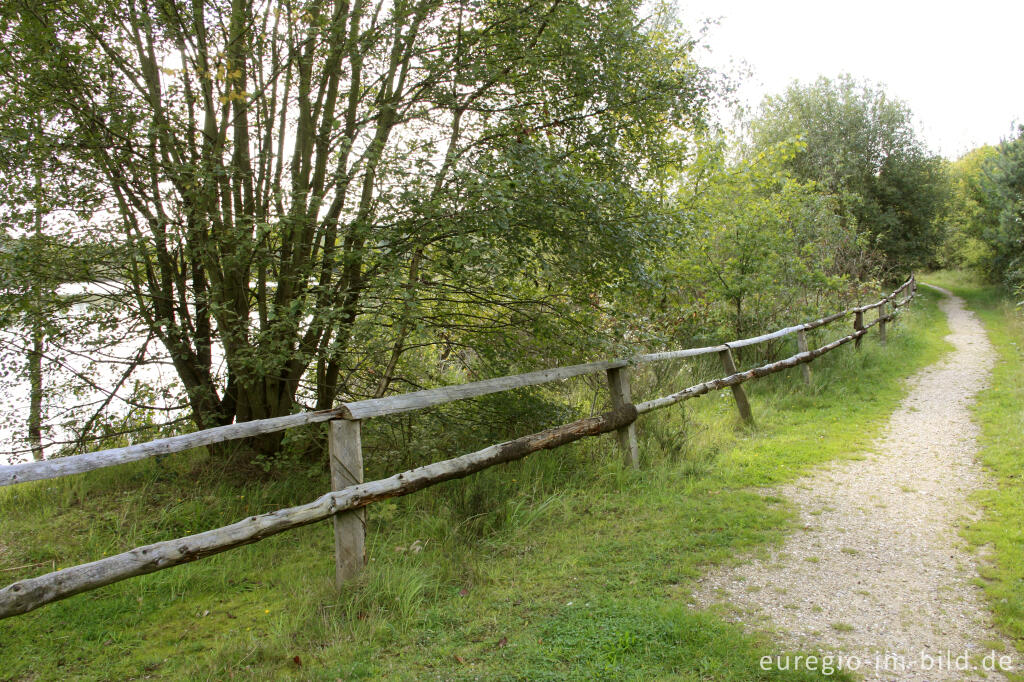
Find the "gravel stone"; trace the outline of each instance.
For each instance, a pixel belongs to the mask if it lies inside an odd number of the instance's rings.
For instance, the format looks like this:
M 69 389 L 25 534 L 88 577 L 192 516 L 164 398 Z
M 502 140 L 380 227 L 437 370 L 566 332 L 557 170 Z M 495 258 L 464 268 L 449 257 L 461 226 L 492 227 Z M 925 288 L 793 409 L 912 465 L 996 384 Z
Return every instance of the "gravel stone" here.
M 909 379 L 909 392 L 865 458 L 823 466 L 796 482 L 764 492 L 789 498 L 800 511 L 799 528 L 767 556 L 714 571 L 700 580 L 692 601 L 703 607 L 724 603 L 727 617 L 744 623 L 750 630 L 772 630 L 780 654 L 798 649 L 858 658 L 865 680 L 1005 680 L 1001 673 L 985 670 L 986 656 L 1011 656 L 1013 672 L 1021 670 L 1019 656 L 1009 640 L 995 631 L 980 588 L 976 583 L 981 557 L 967 550 L 957 528 L 979 514 L 967 499 L 972 490 L 993 485 L 976 461 L 978 429 L 968 412 L 976 393 L 986 386 L 996 356 L 978 319 L 950 292 L 939 289 L 947 297 L 938 304 L 949 320 L 954 351 Z M 959 671 L 956 658 L 967 652 L 971 669 Z

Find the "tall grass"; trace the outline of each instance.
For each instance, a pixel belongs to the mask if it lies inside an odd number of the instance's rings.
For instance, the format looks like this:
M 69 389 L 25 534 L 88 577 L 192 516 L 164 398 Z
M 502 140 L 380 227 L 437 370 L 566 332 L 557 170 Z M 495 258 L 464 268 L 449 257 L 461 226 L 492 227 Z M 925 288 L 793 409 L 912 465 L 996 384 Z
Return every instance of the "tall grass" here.
M 815 675 L 760 671 L 756 663 L 771 643 L 685 606 L 690 583 L 711 563 L 728 561 L 782 537 L 792 518 L 786 502 L 750 489 L 790 479 L 815 463 L 862 452 L 905 391 L 900 380 L 943 353 L 946 327 L 928 293 L 902 318 L 885 349 L 871 336 L 859 352 L 848 345 L 814 362 L 814 384 L 804 388 L 798 369 L 746 384 L 756 418 L 752 426 L 740 422 L 728 390 L 647 415 L 639 423 L 642 471 L 624 470 L 613 437 L 590 439 L 369 508 L 368 567 L 340 592 L 334 589 L 330 524 L 307 527 L 202 561 L 109 586 L 0 623 L 0 679 L 244 678 L 549 679 L 812 679 Z M 0 489 L 0 570 L 8 581 L 96 558 L 141 544 L 229 523 L 250 514 L 308 501 L 328 488 L 324 467 L 295 463 L 259 481 L 245 482 L 218 473 L 218 464 L 197 451 L 66 479 Z M 517 419 L 481 425 L 466 412 L 435 413 L 417 433 L 436 436 L 404 464 L 455 455 L 512 435 L 601 409 L 600 384 L 575 381 L 556 393 L 535 392 L 503 397 Z M 647 399 L 721 373 L 713 364 L 693 361 L 635 375 L 634 400 Z M 370 470 L 389 474 L 397 463 L 395 425 L 383 422 L 367 438 Z

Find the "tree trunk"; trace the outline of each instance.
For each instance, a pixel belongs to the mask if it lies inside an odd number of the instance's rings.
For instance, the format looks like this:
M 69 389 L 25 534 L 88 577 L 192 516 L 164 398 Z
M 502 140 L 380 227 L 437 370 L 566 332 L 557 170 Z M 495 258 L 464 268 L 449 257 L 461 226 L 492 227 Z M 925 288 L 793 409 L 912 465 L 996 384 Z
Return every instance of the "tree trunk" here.
M 27 429 L 29 442 L 34 460 L 39 461 L 45 459 L 42 444 L 42 409 L 43 389 L 42 360 L 44 349 L 44 333 L 41 316 L 42 312 L 39 308 L 39 280 L 33 283 L 31 294 L 33 309 L 30 316 L 32 347 L 28 354 L 28 370 L 30 382 L 30 403 Z M 34 237 L 36 250 L 41 246 L 42 234 L 43 205 L 42 198 L 43 187 L 42 180 L 42 170 L 37 168 L 35 181 L 34 214 Z M 33 278 L 38 278 L 38 270 Z M 37 124 L 40 130 L 42 124 Z
M 44 334 L 38 316 L 34 316 L 31 333 L 32 339 L 32 348 L 28 355 L 28 367 L 30 382 L 30 401 L 28 421 L 28 438 L 32 451 L 33 459 L 37 461 L 44 459 L 41 430 L 42 420 L 43 379 L 42 374 L 42 360 L 44 349 Z

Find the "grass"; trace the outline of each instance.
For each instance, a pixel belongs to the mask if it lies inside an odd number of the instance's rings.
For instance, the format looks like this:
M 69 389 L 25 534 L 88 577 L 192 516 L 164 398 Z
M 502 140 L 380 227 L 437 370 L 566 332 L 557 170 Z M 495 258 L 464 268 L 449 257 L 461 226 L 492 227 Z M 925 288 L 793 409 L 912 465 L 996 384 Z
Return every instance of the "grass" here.
M 332 533 L 328 523 L 309 526 L 205 560 L 101 588 L 0 623 L 0 679 L 423 679 L 548 679 L 821 680 L 821 672 L 760 669 L 762 655 L 783 655 L 766 635 L 748 635 L 715 614 L 686 607 L 693 581 L 713 564 L 728 563 L 780 540 L 795 519 L 783 499 L 753 490 L 794 479 L 816 463 L 853 455 L 867 447 L 905 392 L 902 379 L 946 352 L 944 318 L 935 306 L 935 294 L 924 294 L 897 326 L 885 349 L 871 336 L 857 352 L 849 345 L 814 362 L 814 385 L 803 387 L 798 369 L 747 384 L 757 426 L 739 424 L 728 390 L 645 416 L 639 425 L 643 471 L 624 470 L 612 437 L 592 439 L 369 508 L 368 568 L 339 592 L 333 585 Z M 327 488 L 324 467 L 291 467 L 259 482 L 235 483 L 201 452 L 133 464 L 67 479 L 0 489 L 0 571 L 6 583 L 143 544 L 229 523 L 250 514 L 308 501 Z M 682 364 L 653 376 L 635 376 L 634 399 L 644 400 L 714 368 Z M 428 453 L 435 460 L 469 449 Z
M 997 626 L 1016 643 L 1017 650 L 1024 654 L 1024 514 L 1024 409 L 1024 316 L 1001 288 L 984 284 L 964 272 L 941 271 L 928 275 L 927 281 L 946 288 L 965 299 L 969 308 L 979 316 L 999 357 L 992 374 L 990 385 L 979 393 L 973 411 L 982 432 L 980 440 L 980 460 L 994 478 L 996 486 L 976 493 L 975 500 L 983 510 L 983 518 L 968 524 L 964 531 L 965 538 L 977 549 L 981 559 L 981 581 L 989 600 Z

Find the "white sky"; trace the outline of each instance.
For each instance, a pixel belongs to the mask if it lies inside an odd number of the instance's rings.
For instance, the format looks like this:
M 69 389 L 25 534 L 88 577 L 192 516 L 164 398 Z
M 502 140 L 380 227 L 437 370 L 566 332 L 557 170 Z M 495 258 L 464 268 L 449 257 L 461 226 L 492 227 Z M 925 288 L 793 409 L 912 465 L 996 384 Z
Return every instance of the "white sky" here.
M 742 100 L 754 107 L 764 95 L 781 93 L 794 79 L 809 83 L 821 75 L 834 77 L 843 72 L 884 85 L 887 93 L 908 103 L 921 134 L 932 150 L 952 159 L 981 144 L 993 144 L 1012 134 L 1014 121 L 1024 122 L 1024 4 L 1023 0 L 921 1 L 891 0 L 779 0 L 758 2 L 753 0 L 677 0 L 685 26 L 695 33 L 702 18 L 722 19 L 710 29 L 699 61 L 720 70 L 730 70 L 730 62 L 745 62 L 754 71 L 739 93 Z

